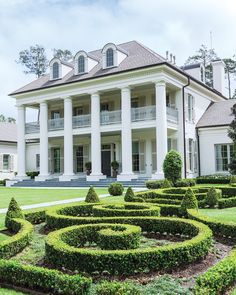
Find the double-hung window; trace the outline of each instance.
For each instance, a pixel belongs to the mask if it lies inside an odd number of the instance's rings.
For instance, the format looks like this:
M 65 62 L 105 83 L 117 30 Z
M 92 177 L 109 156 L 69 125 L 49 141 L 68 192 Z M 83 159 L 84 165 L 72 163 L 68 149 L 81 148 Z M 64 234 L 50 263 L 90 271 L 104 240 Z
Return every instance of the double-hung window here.
M 218 172 L 224 172 L 228 171 L 228 165 L 229 165 L 234 154 L 234 145 L 232 144 L 216 144 L 215 147 L 215 152 L 216 170 Z

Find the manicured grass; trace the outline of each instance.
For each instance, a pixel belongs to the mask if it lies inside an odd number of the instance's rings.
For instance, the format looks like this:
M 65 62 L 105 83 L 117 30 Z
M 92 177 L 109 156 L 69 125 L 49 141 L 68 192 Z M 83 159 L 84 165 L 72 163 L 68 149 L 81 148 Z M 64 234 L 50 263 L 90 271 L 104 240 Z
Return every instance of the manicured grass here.
M 83 189 L 38 189 L 10 188 L 0 187 L 0 208 L 7 208 L 11 198 L 14 197 L 17 201 L 19 205 L 27 205 L 48 202 L 69 199 L 77 198 L 86 196 L 88 190 L 87 188 Z M 96 192 L 99 194 L 106 194 L 108 193 L 107 189 L 96 188 Z
M 218 209 L 200 209 L 199 211 L 203 214 L 216 219 L 219 221 L 228 222 L 235 222 L 236 224 L 236 207 L 232 207 L 234 208 Z
M 24 293 L 8 289 L 2 288 L 0 288 L 0 295 L 25 295 L 29 293 Z

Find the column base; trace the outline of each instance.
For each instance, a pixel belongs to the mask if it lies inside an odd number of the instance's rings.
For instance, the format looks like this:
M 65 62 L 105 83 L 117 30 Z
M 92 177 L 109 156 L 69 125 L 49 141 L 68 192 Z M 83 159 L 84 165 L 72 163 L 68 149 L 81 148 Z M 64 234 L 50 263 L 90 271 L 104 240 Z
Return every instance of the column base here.
M 78 176 L 73 174 L 69 175 L 64 175 L 64 174 L 60 176 L 59 177 L 59 181 L 71 181 L 73 179 L 78 179 Z
M 49 175 L 39 175 L 35 177 L 35 181 L 44 181 L 51 178 L 52 176 L 48 174 Z
M 162 172 L 157 172 L 154 174 L 152 174 L 152 179 L 155 180 L 161 180 L 165 178 L 164 175 L 164 173 Z
M 121 173 L 121 174 L 117 176 L 117 181 L 131 181 L 138 178 L 138 175 L 132 174 L 134 173 L 126 174 Z
M 106 179 L 106 175 L 100 174 L 91 174 L 86 176 L 86 181 L 98 181 L 102 179 Z

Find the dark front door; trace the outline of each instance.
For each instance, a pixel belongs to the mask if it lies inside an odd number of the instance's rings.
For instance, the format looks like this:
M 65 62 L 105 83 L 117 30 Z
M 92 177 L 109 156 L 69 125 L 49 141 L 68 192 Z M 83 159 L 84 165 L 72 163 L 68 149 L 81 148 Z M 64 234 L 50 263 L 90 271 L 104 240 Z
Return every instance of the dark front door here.
M 107 176 L 111 176 L 111 165 L 110 167 L 111 161 L 111 152 L 109 151 L 102 151 L 102 173 Z

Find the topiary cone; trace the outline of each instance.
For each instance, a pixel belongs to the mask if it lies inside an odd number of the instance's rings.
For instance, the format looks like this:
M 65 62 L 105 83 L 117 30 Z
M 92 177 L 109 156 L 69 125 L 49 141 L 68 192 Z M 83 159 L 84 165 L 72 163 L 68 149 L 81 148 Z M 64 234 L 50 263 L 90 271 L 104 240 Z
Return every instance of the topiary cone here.
M 85 199 L 85 202 L 91 203 L 95 203 L 100 202 L 100 200 L 96 192 L 92 186 L 90 187 Z
M 198 209 L 198 202 L 196 197 L 192 189 L 190 187 L 186 192 L 182 200 L 180 210 L 183 215 L 186 215 L 187 213 L 187 209 Z
M 132 202 L 134 200 L 135 196 L 133 191 L 131 187 L 127 187 L 129 188 L 127 190 L 124 198 L 125 202 Z
M 11 220 L 14 218 L 19 218 L 23 219 L 25 218 L 23 213 L 17 202 L 14 198 L 12 198 L 9 204 L 8 210 L 6 214 L 5 221 L 5 226 L 9 229 L 11 229 Z

